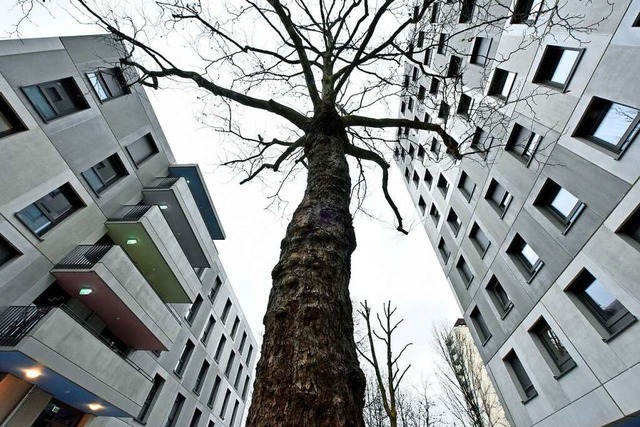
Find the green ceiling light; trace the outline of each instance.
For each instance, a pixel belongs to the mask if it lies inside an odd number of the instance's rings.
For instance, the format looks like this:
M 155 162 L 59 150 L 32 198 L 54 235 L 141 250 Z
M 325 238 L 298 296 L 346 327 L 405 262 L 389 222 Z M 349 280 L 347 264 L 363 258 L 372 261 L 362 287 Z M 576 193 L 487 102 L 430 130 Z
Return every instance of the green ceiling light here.
M 79 290 L 79 295 L 84 296 L 88 295 L 92 293 L 92 289 L 90 288 L 84 287 Z
M 168 209 L 168 205 L 164 204 L 160 204 L 159 207 L 161 210 L 165 210 Z
M 129 245 L 134 245 L 138 243 L 138 240 L 134 238 L 130 238 L 126 240 L 126 244 Z

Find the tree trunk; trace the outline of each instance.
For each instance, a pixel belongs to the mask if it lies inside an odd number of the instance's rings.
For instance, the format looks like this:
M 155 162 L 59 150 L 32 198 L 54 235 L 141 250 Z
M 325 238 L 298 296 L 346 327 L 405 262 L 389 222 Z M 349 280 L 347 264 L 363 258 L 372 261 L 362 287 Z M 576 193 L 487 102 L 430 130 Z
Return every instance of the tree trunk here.
M 346 135 L 340 118 L 332 108 L 318 113 L 306 135 L 305 150 L 308 168 L 307 187 L 303 198 L 296 210 L 282 242 L 280 259 L 272 273 L 273 284 L 264 321 L 265 333 L 247 425 L 252 427 L 265 426 L 363 426 L 365 378 L 359 366 L 353 335 L 352 305 L 349 294 L 350 266 L 351 255 L 356 246 L 355 235 L 349 210 L 350 182 L 348 166 L 345 156 Z

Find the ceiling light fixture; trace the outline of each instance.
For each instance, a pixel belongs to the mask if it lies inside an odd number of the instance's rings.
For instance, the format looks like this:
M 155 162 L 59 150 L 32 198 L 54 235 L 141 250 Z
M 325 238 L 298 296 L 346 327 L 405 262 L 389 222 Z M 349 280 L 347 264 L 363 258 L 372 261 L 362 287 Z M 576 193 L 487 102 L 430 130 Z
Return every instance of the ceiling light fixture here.
M 138 243 L 138 240 L 134 238 L 129 238 L 131 239 L 127 239 L 126 244 L 129 245 L 134 245 Z
M 92 403 L 88 405 L 89 409 L 93 411 L 97 411 L 103 409 L 104 407 L 98 403 Z
M 26 378 L 33 379 L 40 377 L 42 374 L 42 372 L 38 369 L 28 369 L 24 371 Z
M 84 296 L 89 295 L 92 293 L 92 289 L 90 288 L 84 287 L 79 290 L 79 295 Z

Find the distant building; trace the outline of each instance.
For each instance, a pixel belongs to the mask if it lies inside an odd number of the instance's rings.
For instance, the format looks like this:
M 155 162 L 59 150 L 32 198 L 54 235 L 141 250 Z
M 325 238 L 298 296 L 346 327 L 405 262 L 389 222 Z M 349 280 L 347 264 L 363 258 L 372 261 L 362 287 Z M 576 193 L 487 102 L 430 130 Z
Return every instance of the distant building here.
M 224 272 L 213 241 L 225 237 L 200 169 L 195 165 L 177 165 L 147 97 L 139 85 L 128 86 L 136 76 L 117 67 L 118 47 L 107 35 L 0 41 L 0 423 L 4 426 L 54 425 L 77 426 L 239 426 L 247 402 L 257 351 L 256 341 Z
M 519 426 L 597 426 L 640 422 L 640 324 L 636 321 L 640 313 L 640 87 L 636 71 L 640 63 L 640 1 L 618 1 L 612 9 L 602 3 L 564 2 L 565 12 L 584 17 L 586 23 L 605 17 L 592 31 L 572 38 L 562 26 L 550 27 L 537 14 L 542 2 L 518 1 L 506 5 L 517 14 L 482 30 L 472 30 L 489 9 L 498 15 L 509 11 L 497 2 L 438 2 L 418 29 L 435 38 L 422 43 L 438 46 L 425 51 L 418 40 L 414 58 L 432 74 L 463 75 L 464 86 L 453 90 L 450 81 L 422 74 L 417 66 L 407 65 L 400 117 L 447 124 L 447 130 L 462 142 L 465 152 L 477 151 L 456 164 L 445 158 L 440 139 L 428 132 L 399 129 L 396 150 L 397 164 L 453 290 L 512 425 Z M 478 108 L 482 105 L 494 105 L 500 119 L 487 128 Z M 544 37 L 531 43 L 519 44 L 534 21 Z M 539 95 L 526 102 L 514 102 L 535 92 Z M 439 22 L 442 16 L 456 18 L 454 24 Z

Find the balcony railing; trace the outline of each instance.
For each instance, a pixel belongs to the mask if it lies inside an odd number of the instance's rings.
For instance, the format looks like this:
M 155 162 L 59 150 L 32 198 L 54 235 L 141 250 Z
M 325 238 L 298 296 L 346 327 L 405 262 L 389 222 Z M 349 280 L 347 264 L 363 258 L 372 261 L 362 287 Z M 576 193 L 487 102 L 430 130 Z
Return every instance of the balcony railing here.
M 31 330 L 52 308 L 47 306 L 42 307 L 30 306 L 13 306 L 6 309 L 0 316 L 0 346 L 16 346 Z
M 163 178 L 156 178 L 150 185 L 146 186 L 146 188 L 155 189 L 168 189 L 172 187 L 179 179 L 179 177 L 167 177 Z
M 96 263 L 100 261 L 105 254 L 114 246 L 110 245 L 80 245 L 72 251 L 55 266 L 56 269 L 91 269 Z
M 151 208 L 151 206 L 145 205 L 126 205 L 121 208 L 108 219 L 114 221 L 136 221 L 142 218 L 147 211 Z

